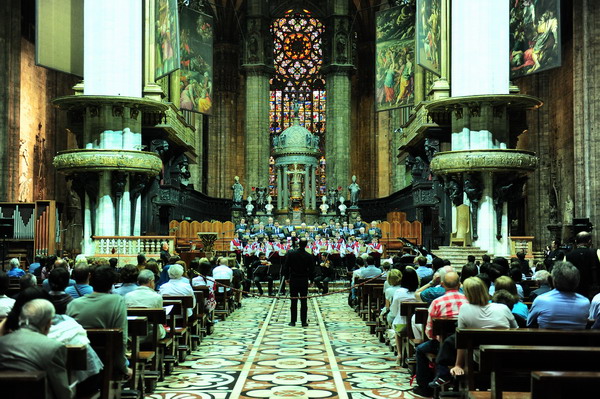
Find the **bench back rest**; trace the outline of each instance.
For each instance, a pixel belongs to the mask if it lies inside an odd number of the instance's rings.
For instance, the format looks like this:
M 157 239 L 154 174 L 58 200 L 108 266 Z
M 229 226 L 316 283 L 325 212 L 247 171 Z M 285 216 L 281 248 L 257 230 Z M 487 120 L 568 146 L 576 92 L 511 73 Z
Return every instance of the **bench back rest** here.
M 113 382 L 115 379 L 116 370 L 115 368 L 116 356 L 122 352 L 123 338 L 123 333 L 122 329 L 86 329 L 87 335 L 91 345 L 102 361 L 104 365 L 104 369 L 100 372 L 101 390 L 101 399 L 108 399 L 113 397 Z

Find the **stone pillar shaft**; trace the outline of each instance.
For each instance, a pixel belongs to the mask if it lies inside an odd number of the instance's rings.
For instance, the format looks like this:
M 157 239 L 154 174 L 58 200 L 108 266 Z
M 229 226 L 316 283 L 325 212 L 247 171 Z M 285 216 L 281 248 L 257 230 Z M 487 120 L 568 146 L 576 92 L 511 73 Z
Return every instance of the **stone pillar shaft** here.
M 278 165 L 277 170 L 277 209 L 282 209 L 282 203 L 284 192 L 283 193 L 282 174 L 282 167 Z
M 452 97 L 459 96 L 494 94 L 508 94 L 509 84 L 509 70 L 506 58 L 509 53 L 509 2 L 493 0 L 452 0 L 452 9 L 451 40 L 452 44 L 451 75 L 451 93 Z M 479 49 L 477 57 L 472 57 L 472 52 L 474 48 Z
M 350 110 L 350 84 L 349 69 L 345 68 L 328 74 L 326 78 L 327 96 L 327 127 L 325 151 L 326 151 L 327 167 L 326 171 L 328 187 L 332 187 L 345 186 L 349 183 L 351 174 L 350 167 L 350 123 L 351 119 Z
M 85 80 L 84 95 L 105 95 L 135 97 L 141 97 L 142 91 L 142 29 L 143 25 L 142 14 L 143 3 L 139 1 L 103 0 L 105 1 L 89 1 L 84 3 L 84 47 L 93 51 L 84 51 L 84 76 Z

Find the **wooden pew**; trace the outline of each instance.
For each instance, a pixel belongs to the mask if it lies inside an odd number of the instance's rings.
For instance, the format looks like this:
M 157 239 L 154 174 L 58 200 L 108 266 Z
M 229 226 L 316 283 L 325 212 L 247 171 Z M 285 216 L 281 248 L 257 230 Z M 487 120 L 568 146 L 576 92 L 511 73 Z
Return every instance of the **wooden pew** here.
M 201 344 L 202 337 L 209 334 L 209 326 L 212 322 L 212 313 L 210 314 L 206 312 L 205 305 L 205 301 L 209 294 L 209 286 L 194 286 L 194 293 L 196 297 L 196 311 L 197 329 L 198 327 L 197 333 L 199 336 L 198 344 Z
M 188 342 L 188 332 L 187 327 L 183 326 L 181 320 L 185 318 L 187 320 L 187 311 L 181 300 L 171 300 L 163 298 L 163 306 L 173 306 L 167 321 L 168 327 L 166 328 L 168 336 L 173 339 L 173 350 L 172 355 L 176 357 L 175 363 L 177 363 L 185 360 L 186 353 L 189 349 Z M 191 306 L 191 301 L 188 305 Z
M 423 342 L 423 340 L 417 340 L 413 334 L 412 323 L 412 317 L 415 313 L 417 308 L 423 308 L 428 306 L 426 302 L 408 301 L 400 303 L 400 314 L 406 318 L 406 330 L 401 336 L 401 355 L 404 360 L 415 355 L 414 349 L 417 345 Z
M 597 392 L 600 381 L 600 372 L 562 371 L 535 371 L 531 373 L 531 399 L 560 399 L 570 397 L 584 397 L 588 396 L 590 392 Z
M 529 392 L 530 386 L 530 379 L 525 379 L 525 384 L 519 385 L 517 377 L 525 372 L 528 377 L 532 370 L 539 371 L 555 370 L 562 371 L 597 371 L 600 367 L 598 363 L 600 356 L 600 348 L 596 347 L 574 346 L 569 347 L 561 346 L 539 346 L 521 345 L 517 346 L 501 345 L 482 345 L 480 349 L 480 367 L 482 372 L 491 373 L 491 399 L 502 399 L 505 391 Z
M 231 286 L 231 282 L 226 279 L 216 279 L 215 297 L 217 304 L 214 312 L 215 316 L 219 316 L 223 320 L 232 313 L 233 309 L 230 305 L 231 297 L 230 297 L 233 293 L 228 291 L 224 286 Z
M 572 331 L 558 330 L 525 328 L 513 329 L 463 329 L 457 328 L 456 345 L 458 349 L 465 349 L 465 386 L 460 389 L 463 390 L 474 391 L 477 386 L 476 381 L 480 374 L 475 365 L 474 358 L 474 351 L 483 345 L 540 345 L 550 346 L 554 345 L 567 346 L 579 346 L 600 347 L 600 330 L 576 330 Z M 486 383 L 490 381 L 486 377 L 482 380 Z
M 104 368 L 99 375 L 101 398 L 108 399 L 119 398 L 120 394 L 122 377 L 117 371 L 115 368 L 116 357 L 122 352 L 121 349 L 123 345 L 123 333 L 122 329 L 86 329 L 90 344 L 96 352 L 104 364 Z
M 142 342 L 140 344 L 143 351 L 140 351 L 140 361 L 146 361 L 150 360 L 151 364 L 151 373 L 144 373 L 150 378 L 145 378 L 146 381 L 151 380 L 162 380 L 164 377 L 163 360 L 164 356 L 164 347 L 158 344 L 160 340 L 159 336 L 160 326 L 166 323 L 166 314 L 164 308 L 128 308 L 128 316 L 139 316 L 146 317 L 150 326 L 151 334 L 150 341 Z M 148 389 L 148 391 L 152 391 L 152 389 Z
M 36 398 L 44 399 L 46 398 L 47 386 L 46 371 L 17 371 L 5 370 L 0 372 L 0 392 L 2 392 L 2 397 L 18 399 L 27 399 Z
M 180 355 L 180 361 L 186 360 L 185 359 L 186 354 L 190 352 L 193 348 L 192 339 L 198 340 L 197 329 L 198 322 L 197 319 L 197 306 L 194 306 L 195 297 L 189 296 L 175 296 L 165 295 L 163 298 L 163 304 L 164 300 L 171 301 L 171 300 L 180 301 L 183 309 L 181 318 L 177 318 L 178 323 L 178 327 L 185 328 L 179 347 L 180 353 L 184 351 L 183 358 Z M 187 313 L 188 308 L 192 310 L 192 313 L 189 317 Z
M 144 316 L 127 316 L 128 326 L 128 334 L 131 339 L 131 354 L 129 358 L 130 362 L 129 366 L 133 372 L 130 383 L 132 389 L 141 391 L 141 397 L 144 398 L 144 373 L 146 360 L 142 360 L 140 357 L 140 350 L 139 346 L 140 342 L 140 337 L 145 337 L 148 332 L 148 319 Z

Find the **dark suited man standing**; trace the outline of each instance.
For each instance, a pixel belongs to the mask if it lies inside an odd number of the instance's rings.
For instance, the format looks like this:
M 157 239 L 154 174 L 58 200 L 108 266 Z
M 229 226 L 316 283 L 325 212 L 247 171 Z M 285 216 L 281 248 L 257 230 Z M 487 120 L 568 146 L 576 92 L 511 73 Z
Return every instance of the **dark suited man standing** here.
M 299 242 L 299 249 L 289 251 L 284 268 L 284 273 L 285 279 L 289 284 L 291 298 L 291 319 L 290 326 L 295 326 L 297 319 L 297 297 L 305 297 L 300 300 L 300 317 L 303 328 L 308 326 L 307 317 L 308 306 L 306 297 L 308 293 L 309 280 L 313 280 L 314 266 L 315 262 L 313 256 L 305 250 L 308 242 L 305 238 L 301 238 Z

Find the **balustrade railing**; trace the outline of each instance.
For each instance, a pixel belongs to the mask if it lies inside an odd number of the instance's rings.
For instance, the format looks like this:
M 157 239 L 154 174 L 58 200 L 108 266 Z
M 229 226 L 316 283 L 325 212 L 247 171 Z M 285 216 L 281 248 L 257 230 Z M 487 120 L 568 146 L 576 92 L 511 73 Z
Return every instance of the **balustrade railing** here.
M 160 257 L 161 245 L 165 241 L 169 246 L 169 252 L 173 253 L 175 246 L 175 236 L 93 236 L 94 250 L 95 256 L 105 257 L 110 256 L 118 257 L 119 256 L 136 256 L 141 253 L 145 254 L 147 258 L 152 257 Z

